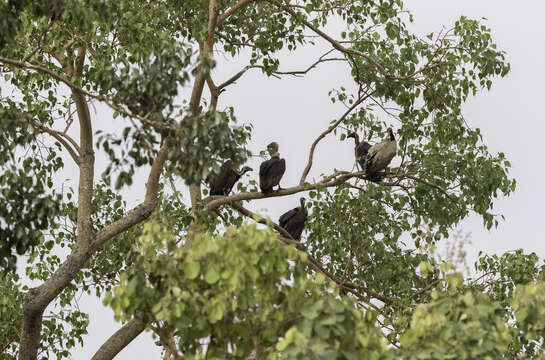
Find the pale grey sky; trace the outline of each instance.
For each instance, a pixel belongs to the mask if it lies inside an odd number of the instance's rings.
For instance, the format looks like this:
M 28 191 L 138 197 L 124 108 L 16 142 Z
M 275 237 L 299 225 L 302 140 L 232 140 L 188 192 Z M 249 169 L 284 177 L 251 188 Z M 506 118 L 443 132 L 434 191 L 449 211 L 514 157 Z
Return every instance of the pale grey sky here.
M 460 229 L 472 233 L 472 243 L 469 256 L 473 260 L 479 249 L 492 254 L 520 248 L 536 252 L 541 258 L 545 257 L 544 236 L 545 232 L 540 205 L 545 199 L 545 193 L 541 186 L 545 172 L 545 163 L 535 155 L 541 153 L 542 138 L 545 128 L 541 113 L 542 103 L 545 99 L 541 87 L 545 82 L 543 62 L 545 51 L 545 29 L 542 24 L 545 2 L 541 0 L 527 0 L 515 3 L 507 0 L 405 0 L 406 7 L 414 14 L 415 21 L 412 27 L 419 35 L 439 30 L 444 26 L 449 29 L 462 14 L 472 18 L 486 17 L 488 26 L 492 28 L 493 40 L 506 52 L 513 69 L 507 78 L 495 81 L 491 92 L 485 91 L 464 105 L 464 114 L 469 125 L 481 128 L 484 140 L 492 152 L 504 152 L 513 165 L 510 175 L 518 180 L 517 191 L 509 198 L 496 201 L 495 211 L 507 217 L 495 230 L 487 231 L 478 217 L 472 216 L 461 224 Z M 289 186 L 298 180 L 307 157 L 310 144 L 344 109 L 329 102 L 327 92 L 331 89 L 351 82 L 343 65 L 331 63 L 322 65 L 304 78 L 267 79 L 257 72 L 249 72 L 222 95 L 219 106 L 234 105 L 239 122 L 252 122 L 255 126 L 251 150 L 257 152 L 274 139 L 280 144 L 280 152 L 287 160 L 287 170 L 282 182 L 282 186 Z M 114 322 L 112 312 L 95 299 L 85 297 L 80 300 L 80 308 L 90 313 L 91 322 L 85 348 L 72 353 L 74 359 L 88 359 L 96 350 L 120 325 Z M 311 175 L 317 176 L 334 168 L 349 169 L 353 166 L 353 144 L 348 142 L 341 143 L 333 135 L 321 142 L 315 155 L 316 162 Z M 159 348 L 153 344 L 149 334 L 142 334 L 119 355 L 118 359 L 139 359 L 158 358 Z M 258 200 L 251 205 L 254 210 L 269 209 L 261 212 L 276 219 L 282 212 L 297 205 L 298 194 L 287 198 Z M 282 69 L 294 70 L 304 68 L 314 61 L 321 52 L 312 50 L 285 57 Z M 217 83 L 241 69 L 241 64 L 226 64 L 218 54 L 219 66 L 215 73 Z M 101 122 L 109 121 L 108 116 L 100 111 L 96 116 Z M 257 170 L 260 160 L 256 159 L 249 165 Z

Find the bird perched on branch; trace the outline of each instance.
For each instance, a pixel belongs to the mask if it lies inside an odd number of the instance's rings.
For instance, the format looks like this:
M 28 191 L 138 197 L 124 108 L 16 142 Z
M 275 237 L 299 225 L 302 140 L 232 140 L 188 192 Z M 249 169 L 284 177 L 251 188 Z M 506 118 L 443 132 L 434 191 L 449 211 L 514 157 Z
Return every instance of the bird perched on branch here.
M 388 166 L 395 155 L 397 151 L 397 143 L 395 137 L 391 128 L 388 128 L 388 138 L 380 143 L 374 145 L 368 149 L 365 165 L 366 175 L 369 180 L 374 181 L 379 181 L 383 178 L 384 174 L 379 172 L 383 171 Z
M 308 212 L 305 206 L 305 198 L 300 198 L 300 206 L 293 209 L 283 214 L 279 219 L 279 225 L 287 231 L 294 239 L 299 240 L 303 230 L 306 219 L 308 215 Z
M 367 142 L 366 141 L 360 142 L 359 137 L 357 133 L 353 132 L 348 135 L 347 138 L 354 138 L 355 144 L 355 154 L 357 162 L 359 163 L 362 169 L 366 169 L 366 163 L 368 151 L 372 146 Z
M 286 167 L 285 163 L 285 159 L 280 159 L 278 151 L 279 147 L 276 142 L 272 142 L 266 147 L 272 158 L 261 163 L 259 175 L 260 175 L 260 184 L 261 192 L 264 194 L 272 193 L 274 186 L 278 185 L 278 190 L 282 189 L 279 184 L 279 183 L 285 171 Z
M 222 195 L 227 196 L 231 191 L 235 183 L 247 172 L 254 170 L 246 165 L 239 171 L 233 168 L 233 162 L 229 159 L 222 164 L 220 171 L 217 177 L 211 186 L 210 195 Z

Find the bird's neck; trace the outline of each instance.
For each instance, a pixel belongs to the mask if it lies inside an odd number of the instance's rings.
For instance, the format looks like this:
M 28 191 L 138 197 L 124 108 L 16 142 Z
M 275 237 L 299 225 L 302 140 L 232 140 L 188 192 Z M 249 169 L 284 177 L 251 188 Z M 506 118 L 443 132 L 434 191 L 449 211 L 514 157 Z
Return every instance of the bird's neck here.
M 271 153 L 271 158 L 279 158 L 279 153 L 277 152 L 273 152 L 275 153 Z

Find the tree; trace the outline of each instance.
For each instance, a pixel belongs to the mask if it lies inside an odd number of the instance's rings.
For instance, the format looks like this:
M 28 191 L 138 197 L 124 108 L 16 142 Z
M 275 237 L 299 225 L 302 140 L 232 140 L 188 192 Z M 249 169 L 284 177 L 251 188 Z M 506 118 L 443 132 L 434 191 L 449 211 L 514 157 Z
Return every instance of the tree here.
M 410 33 L 405 24 L 412 21 L 401 0 L 322 0 L 98 1 L 57 0 L 41 4 L 25 1 L 0 3 L 0 65 L 12 92 L 3 95 L 0 101 L 1 150 L 0 265 L 6 270 L 1 277 L 0 348 L 7 359 L 65 358 L 77 341 L 82 343 L 89 317 L 74 306 L 74 297 L 81 291 L 103 298 L 124 324 L 95 354 L 93 359 L 111 359 L 145 329 L 153 332 L 168 358 L 294 358 L 352 359 L 541 358 L 544 330 L 542 269 L 535 254 L 509 253 L 499 257 L 482 255 L 476 266 L 478 277 L 463 277 L 446 263 L 438 263 L 427 249 L 452 236 L 452 228 L 472 212 L 479 214 L 488 228 L 499 223 L 492 211 L 493 199 L 513 192 L 516 183 L 506 175 L 510 165 L 503 154 L 490 154 L 478 130 L 465 125 L 460 106 L 480 89 L 490 88 L 494 77 L 507 75 L 509 67 L 483 22 L 462 17 L 449 29 L 420 38 Z M 252 126 L 236 126 L 235 104 L 218 106 L 221 93 L 249 71 L 260 71 L 265 78 L 303 75 L 330 61 L 342 62 L 351 72 L 353 82 L 330 92 L 331 101 L 344 103 L 346 110 L 315 138 L 298 184 L 269 194 L 260 194 L 255 183 L 240 183 L 231 196 L 206 196 L 206 179 L 217 174 L 222 162 L 230 158 L 237 167 L 248 160 Z M 317 146 L 324 137 L 334 135 L 343 140 L 350 131 L 365 132 L 367 140 L 383 135 L 389 124 L 378 116 L 385 111 L 396 119 L 400 166 L 392 166 L 382 183 L 367 182 L 364 171 L 335 171 L 312 183 L 308 180 Z M 311 212 L 303 239 L 299 243 L 273 221 L 249 210 L 246 204 L 257 199 L 288 196 L 297 193 L 308 194 Z M 330 48 L 305 70 L 282 70 L 278 53 L 306 49 L 320 43 Z M 249 63 L 227 80 L 213 79 L 214 49 L 222 50 L 233 59 L 249 53 Z M 138 191 L 132 181 L 138 170 L 148 172 L 143 202 L 129 210 L 119 190 Z M 98 122 L 88 109 L 93 102 L 107 107 L 122 129 Z M 16 254 L 27 254 L 25 274 L 40 285 L 26 287 L 15 273 Z M 181 177 L 190 188 L 190 203 L 181 202 L 172 180 Z M 77 165 L 80 180 L 76 188 L 63 173 L 66 158 Z M 95 152 L 105 153 L 110 162 L 98 180 Z M 182 85 L 192 88 L 188 98 L 179 99 Z M 342 29 L 336 31 L 331 21 L 342 21 Z

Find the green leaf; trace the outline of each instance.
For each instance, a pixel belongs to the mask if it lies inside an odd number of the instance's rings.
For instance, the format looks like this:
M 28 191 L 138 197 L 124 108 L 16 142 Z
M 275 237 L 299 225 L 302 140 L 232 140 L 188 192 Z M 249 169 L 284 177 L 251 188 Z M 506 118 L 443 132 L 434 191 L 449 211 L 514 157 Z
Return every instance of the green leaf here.
M 219 279 L 220 277 L 216 267 L 212 266 L 213 267 L 209 267 L 206 271 L 205 277 L 205 281 L 210 284 L 216 283 Z
M 200 269 L 200 265 L 199 262 L 193 261 L 188 261 L 183 264 L 183 269 L 185 276 L 189 279 L 195 279 L 199 274 Z

